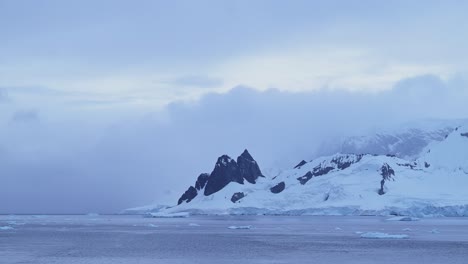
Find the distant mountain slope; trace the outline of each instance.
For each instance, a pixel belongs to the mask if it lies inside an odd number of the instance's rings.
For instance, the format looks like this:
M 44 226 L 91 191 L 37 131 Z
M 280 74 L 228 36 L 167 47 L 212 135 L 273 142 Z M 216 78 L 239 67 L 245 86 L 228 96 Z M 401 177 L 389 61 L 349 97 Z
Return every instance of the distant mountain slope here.
M 400 158 L 409 159 L 416 159 L 427 145 L 434 141 L 441 141 L 458 126 L 466 122 L 466 120 L 431 120 L 425 121 L 413 122 L 409 124 L 405 124 L 397 128 L 378 131 L 370 135 L 349 137 L 330 143 L 323 144 L 318 151 L 319 155 L 329 155 L 334 153 L 361 154 L 394 155 Z

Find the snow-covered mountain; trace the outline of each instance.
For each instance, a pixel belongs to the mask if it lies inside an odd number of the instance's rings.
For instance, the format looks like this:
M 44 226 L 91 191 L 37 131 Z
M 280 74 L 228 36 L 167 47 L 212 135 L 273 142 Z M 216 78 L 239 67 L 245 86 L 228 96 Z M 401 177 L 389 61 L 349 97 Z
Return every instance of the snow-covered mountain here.
M 430 140 L 419 150 L 420 154 L 416 157 L 404 159 L 393 154 L 382 155 L 361 153 L 351 154 L 336 154 L 300 162 L 292 168 L 283 170 L 276 170 L 274 174 L 262 173 L 259 166 L 247 149 L 235 160 L 226 155 L 219 157 L 212 172 L 200 174 L 193 184 L 180 197 L 175 206 L 164 208 L 147 210 L 162 215 L 186 212 L 193 214 L 279 214 L 302 215 L 307 214 L 320 215 L 324 214 L 383 215 L 395 214 L 400 215 L 429 216 L 439 215 L 450 216 L 468 216 L 468 193 L 465 189 L 468 183 L 468 124 L 448 129 L 447 134 L 441 138 Z
M 351 136 L 340 139 L 334 139 L 329 142 L 324 142 L 317 152 L 319 156 L 328 155 L 336 153 L 353 154 L 360 153 L 383 155 L 394 155 L 400 158 L 407 159 L 416 159 L 421 153 L 427 145 L 434 141 L 440 141 L 444 139 L 446 135 L 450 133 L 461 124 L 466 123 L 466 120 L 421 120 L 403 124 L 398 126 L 384 129 L 380 129 L 367 135 Z

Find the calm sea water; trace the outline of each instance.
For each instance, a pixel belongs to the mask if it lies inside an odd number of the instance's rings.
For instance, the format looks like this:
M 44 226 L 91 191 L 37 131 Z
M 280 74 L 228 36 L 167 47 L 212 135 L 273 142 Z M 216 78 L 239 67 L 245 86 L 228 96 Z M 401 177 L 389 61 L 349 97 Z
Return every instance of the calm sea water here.
M 176 263 L 445 263 L 468 263 L 468 218 L 434 218 L 411 222 L 389 221 L 382 217 L 307 216 L 300 217 L 270 216 L 225 216 L 215 217 L 201 216 L 185 218 L 165 219 L 144 218 L 140 216 L 101 216 L 97 215 L 75 216 L 62 215 L 58 216 L 5 215 L 0 217 L 0 263 Z M 409 235 L 409 239 L 366 239 L 359 236 L 366 232 L 374 232 Z M 229 229 L 240 226 L 251 229 Z

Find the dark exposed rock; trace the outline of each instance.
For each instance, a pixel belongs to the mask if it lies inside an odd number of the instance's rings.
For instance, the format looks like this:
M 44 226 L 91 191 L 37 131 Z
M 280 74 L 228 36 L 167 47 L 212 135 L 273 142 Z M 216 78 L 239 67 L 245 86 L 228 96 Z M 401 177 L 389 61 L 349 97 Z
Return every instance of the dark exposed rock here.
M 321 176 L 327 174 L 331 171 L 335 169 L 334 167 L 326 166 L 328 167 L 323 167 L 323 168 L 319 166 L 317 167 L 315 167 L 313 173 L 312 173 L 314 177 Z
M 308 171 L 305 175 L 298 178 L 296 179 L 299 180 L 300 184 L 304 185 L 306 183 L 310 180 L 313 176 L 312 172 Z
M 222 155 L 218 160 L 213 171 L 208 179 L 207 183 L 205 187 L 204 194 L 206 196 L 210 195 L 222 189 L 231 182 L 236 182 L 241 184 L 245 183 L 243 179 L 238 166 L 236 162 L 227 155 Z
M 198 190 L 200 190 L 204 188 L 208 180 L 209 176 L 209 174 L 207 173 L 203 173 L 199 175 L 195 184 L 195 188 Z
M 217 192 L 222 189 L 227 185 L 232 182 L 236 182 L 240 184 L 244 184 L 244 179 L 250 183 L 255 184 L 257 179 L 263 176 L 257 163 L 252 157 L 249 152 L 246 150 L 237 158 L 237 162 L 226 155 L 221 156 L 218 160 L 213 171 L 208 177 L 206 185 L 204 189 L 204 195 L 207 196 Z
M 252 157 L 248 151 L 244 149 L 244 151 L 237 159 L 237 165 L 238 165 L 241 176 L 240 177 L 246 180 L 250 183 L 255 184 L 258 177 L 263 177 L 263 176 L 257 163 Z
M 429 168 L 430 166 L 430 164 L 426 162 L 424 163 L 425 167 L 425 168 Z
M 386 163 L 384 163 L 380 170 L 381 172 L 382 179 L 380 183 L 381 186 L 378 192 L 379 195 L 381 195 L 385 194 L 384 186 L 386 181 L 393 180 L 393 177 L 395 174 L 394 170 Z
M 185 201 L 188 203 L 196 197 L 198 193 L 196 189 L 192 186 L 190 186 L 186 192 L 180 197 L 178 201 L 178 205 L 179 205 Z
M 299 169 L 308 162 L 304 161 L 303 159 L 301 162 L 294 167 L 294 169 L 299 168 Z
M 233 194 L 231 198 L 231 202 L 235 203 L 246 196 L 245 195 L 243 192 L 237 192 Z
M 464 137 L 467 137 L 468 139 L 468 132 L 466 133 L 461 133 L 460 135 Z
M 402 163 L 404 164 L 400 163 L 397 163 L 398 167 L 399 166 L 407 167 L 411 169 L 415 169 L 417 167 L 417 163 L 413 162 L 414 163 Z
M 359 162 L 362 158 L 363 155 L 342 155 L 344 156 L 339 156 L 332 159 L 331 162 L 332 163 L 336 164 L 337 168 L 341 170 L 348 168 L 350 166 L 355 163 Z M 355 159 L 352 158 L 356 157 L 355 158 Z
M 283 182 L 281 182 L 276 185 L 270 188 L 270 191 L 275 194 L 280 193 L 285 189 L 285 183 Z
M 305 175 L 296 179 L 303 185 L 308 182 L 311 178 L 328 174 L 331 171 L 336 169 L 339 170 L 343 170 L 349 168 L 353 164 L 357 163 L 361 160 L 364 155 L 360 154 L 359 155 L 351 154 L 344 155 L 340 155 L 336 156 L 332 159 L 331 159 L 329 163 L 323 162 L 315 167 L 312 171 L 307 172 Z

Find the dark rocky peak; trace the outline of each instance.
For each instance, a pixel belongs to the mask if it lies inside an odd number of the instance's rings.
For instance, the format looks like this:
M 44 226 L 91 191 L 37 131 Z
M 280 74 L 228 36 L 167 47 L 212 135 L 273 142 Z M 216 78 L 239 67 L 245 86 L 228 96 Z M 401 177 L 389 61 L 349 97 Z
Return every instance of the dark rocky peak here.
M 303 160 L 295 166 L 294 169 L 297 169 L 295 168 L 299 169 L 304 165 L 308 163 L 304 160 Z
M 210 195 L 222 189 L 231 182 L 236 182 L 242 184 L 245 182 L 240 172 L 238 164 L 232 159 L 226 155 L 222 155 L 218 160 L 213 171 L 212 172 L 209 177 L 207 183 L 205 187 L 204 194 L 206 196 Z
M 247 150 L 245 150 L 237 159 L 237 164 L 239 168 L 240 173 L 240 177 L 246 180 L 250 183 L 255 184 L 258 177 L 263 177 L 262 173 L 256 161 L 255 161 Z
M 468 139 L 468 132 L 466 133 L 461 133 L 459 134 L 463 137 L 467 137 Z
M 219 157 L 215 166 L 216 167 L 223 166 L 221 167 L 233 166 L 232 163 L 236 164 L 234 163 L 236 162 L 227 155 L 221 155 L 223 156 Z
M 237 159 L 242 158 L 246 160 L 252 161 L 256 162 L 255 161 L 251 155 L 246 148 L 243 153 L 238 157 L 239 158 Z
M 211 174 L 205 173 L 200 174 L 197 179 L 194 186 L 190 186 L 186 192 L 181 197 L 178 202 L 178 205 L 184 202 L 189 202 L 195 198 L 198 194 L 198 192 L 203 190 L 203 194 L 206 196 L 216 193 L 232 182 L 236 182 L 240 184 L 244 184 L 244 179 L 251 183 L 255 184 L 258 177 L 264 177 L 262 174 L 258 165 L 247 150 L 243 150 L 245 151 L 237 158 L 237 162 L 225 154 L 218 158 L 214 168 Z

